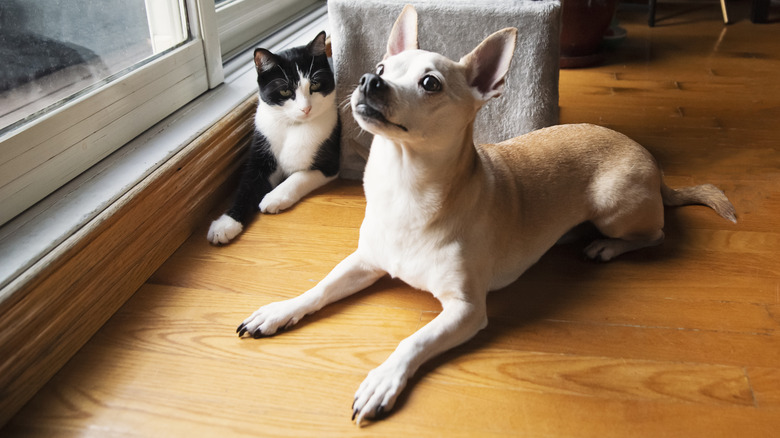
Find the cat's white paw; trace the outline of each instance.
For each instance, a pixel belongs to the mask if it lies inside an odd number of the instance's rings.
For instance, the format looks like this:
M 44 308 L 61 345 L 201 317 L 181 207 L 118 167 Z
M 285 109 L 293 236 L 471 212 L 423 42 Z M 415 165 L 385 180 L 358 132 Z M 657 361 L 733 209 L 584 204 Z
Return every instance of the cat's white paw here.
M 219 218 L 212 222 L 207 235 L 207 239 L 213 244 L 227 244 L 241 232 L 243 228 L 242 224 L 229 216 L 224 214 Z
M 287 209 L 295 203 L 296 199 L 286 196 L 286 194 L 280 194 L 278 190 L 274 190 L 267 194 L 264 197 L 259 205 L 261 212 L 265 214 L 275 214 Z

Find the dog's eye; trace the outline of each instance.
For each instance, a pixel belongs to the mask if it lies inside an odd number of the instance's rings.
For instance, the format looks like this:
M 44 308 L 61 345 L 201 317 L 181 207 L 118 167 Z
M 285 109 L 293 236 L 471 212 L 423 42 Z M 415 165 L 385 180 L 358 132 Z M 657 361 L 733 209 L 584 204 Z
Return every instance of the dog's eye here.
M 442 85 L 438 78 L 434 76 L 430 75 L 426 75 L 421 80 L 420 84 L 425 91 L 430 92 L 436 92 L 441 91 Z
M 376 74 L 380 76 L 384 73 L 384 66 L 380 64 L 380 65 L 377 66 L 376 70 Z

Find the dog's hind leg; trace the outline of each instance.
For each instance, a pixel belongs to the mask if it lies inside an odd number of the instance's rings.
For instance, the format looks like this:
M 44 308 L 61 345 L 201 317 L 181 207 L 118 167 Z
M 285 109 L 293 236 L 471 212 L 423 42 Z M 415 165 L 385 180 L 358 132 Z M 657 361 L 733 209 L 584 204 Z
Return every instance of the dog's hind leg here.
M 593 220 L 594 225 L 608 238 L 595 240 L 585 250 L 586 256 L 591 259 L 601 261 L 608 261 L 617 256 L 626 252 L 661 244 L 664 240 L 663 226 L 664 222 L 663 204 L 659 193 L 648 197 L 631 205 L 624 203 L 613 212 Z
M 266 305 L 257 310 L 240 325 L 237 330 L 238 334 L 242 336 L 246 333 L 256 338 L 273 335 L 280 329 L 289 327 L 297 323 L 301 318 L 318 310 L 328 304 L 353 294 L 369 286 L 385 275 L 385 271 L 373 267 L 364 262 L 363 258 L 356 252 L 349 256 L 341 262 L 321 281 L 313 288 L 299 296 L 291 299 L 277 302 Z
M 359 426 L 362 419 L 376 417 L 392 409 L 398 396 L 404 388 L 409 378 L 414 374 L 421 364 L 433 357 L 468 340 L 487 325 L 486 309 L 483 295 L 482 302 L 474 303 L 454 298 L 442 300 L 442 312 L 432 321 L 409 337 L 403 340 L 386 361 L 369 373 L 356 392 L 353 407 L 353 416 Z
M 655 236 L 645 237 L 636 237 L 632 239 L 611 238 L 594 240 L 585 250 L 586 256 L 591 259 L 601 261 L 608 261 L 617 256 L 623 253 L 647 247 L 659 245 L 664 241 L 664 231 L 658 230 Z

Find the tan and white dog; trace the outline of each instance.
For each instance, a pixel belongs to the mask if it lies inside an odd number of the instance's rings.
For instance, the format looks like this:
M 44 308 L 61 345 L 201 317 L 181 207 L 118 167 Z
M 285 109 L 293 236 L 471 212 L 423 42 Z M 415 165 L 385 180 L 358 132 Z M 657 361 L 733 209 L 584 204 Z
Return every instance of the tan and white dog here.
M 488 100 L 501 94 L 514 49 L 517 31 L 511 27 L 494 33 L 458 62 L 417 48 L 417 13 L 411 6 L 406 6 L 391 31 L 386 55 L 374 74 L 365 74 L 350 99 L 355 118 L 363 129 L 375 135 L 364 176 L 366 207 L 357 250 L 334 268 L 318 285 L 296 298 L 266 305 L 255 312 L 238 327 L 239 335 L 266 336 L 297 323 L 302 317 L 368 286 L 387 274 L 434 295 L 441 302 L 442 311 L 434 320 L 403 341 L 384 363 L 372 370 L 356 392 L 352 419 L 375 418 L 393 407 L 397 397 L 419 366 L 430 358 L 468 340 L 487 324 L 486 301 L 487 292 L 509 285 L 542 256 L 566 232 L 582 222 L 590 221 L 605 235 L 584 250 L 589 258 L 605 261 L 627 251 L 662 243 L 664 205 L 706 204 L 730 221 L 736 221 L 733 207 L 721 191 L 710 184 L 674 190 L 663 184 L 661 171 L 649 151 L 620 133 L 592 125 L 564 125 L 543 129 L 497 144 L 475 146 L 471 137 L 477 111 Z

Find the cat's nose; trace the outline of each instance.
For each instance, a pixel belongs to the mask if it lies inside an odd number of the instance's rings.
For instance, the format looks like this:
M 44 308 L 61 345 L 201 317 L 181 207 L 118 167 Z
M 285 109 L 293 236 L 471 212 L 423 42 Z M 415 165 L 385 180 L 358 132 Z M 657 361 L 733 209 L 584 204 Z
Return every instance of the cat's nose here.
M 362 76 L 360 80 L 360 89 L 364 94 L 368 94 L 372 92 L 379 92 L 383 91 L 387 89 L 387 85 L 385 81 L 379 76 L 375 74 L 371 73 L 367 73 Z

